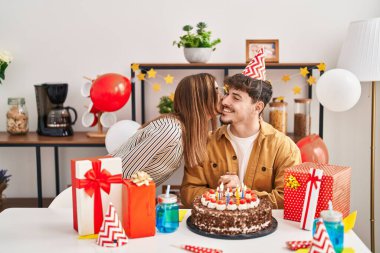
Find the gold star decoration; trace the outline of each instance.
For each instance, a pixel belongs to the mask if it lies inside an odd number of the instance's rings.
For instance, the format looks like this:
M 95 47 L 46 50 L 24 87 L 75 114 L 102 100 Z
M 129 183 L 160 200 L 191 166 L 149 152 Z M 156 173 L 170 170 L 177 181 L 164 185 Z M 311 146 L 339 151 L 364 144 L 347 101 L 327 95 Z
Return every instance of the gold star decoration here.
M 161 89 L 161 85 L 158 83 L 154 83 L 152 87 L 152 89 L 156 92 L 160 91 Z
M 297 85 L 292 88 L 294 89 L 292 89 L 294 94 L 300 94 L 302 89 L 301 88 L 301 87 Z
M 173 82 L 174 76 L 171 76 L 169 73 L 164 79 L 167 85 L 168 84 L 172 84 Z
M 300 73 L 303 77 L 307 77 L 305 76 L 310 73 L 307 68 L 308 67 L 303 67 L 305 68 L 300 68 Z
M 289 74 L 284 74 L 286 75 L 283 75 L 281 79 L 282 79 L 282 81 L 286 83 L 291 79 Z
M 311 87 L 311 85 L 316 83 L 316 78 L 312 76 L 310 76 L 307 81 L 307 82 Z
M 280 101 L 284 101 L 284 96 L 281 96 L 277 97 L 277 100 Z
M 155 78 L 157 73 L 152 67 L 147 73 L 148 73 L 148 78 Z
M 174 101 L 174 93 L 170 93 L 169 98 L 171 101 Z
M 317 67 L 319 71 L 325 71 L 326 70 L 326 66 L 325 63 L 321 62 L 323 63 L 318 64 Z
M 225 94 L 228 94 L 229 90 L 229 85 L 225 84 L 223 88 Z
M 141 81 L 145 80 L 145 74 L 141 73 L 137 75 L 137 78 Z
M 135 73 L 138 69 L 139 71 L 139 64 L 134 63 L 135 64 L 132 64 L 131 68 Z

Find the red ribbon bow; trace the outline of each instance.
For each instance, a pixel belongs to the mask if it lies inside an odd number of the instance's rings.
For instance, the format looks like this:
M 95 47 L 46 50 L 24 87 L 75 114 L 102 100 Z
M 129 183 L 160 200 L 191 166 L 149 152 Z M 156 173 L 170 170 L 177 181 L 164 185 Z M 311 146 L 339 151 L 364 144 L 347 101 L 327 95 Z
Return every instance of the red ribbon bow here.
M 315 175 L 316 169 L 315 171 L 314 169 L 312 174 L 309 174 L 309 178 L 307 179 L 306 183 L 311 182 L 311 186 L 312 184 L 316 190 L 318 188 L 317 183 L 317 182 L 321 182 L 321 179 L 317 178 L 319 177 Z
M 85 173 L 85 179 L 75 179 L 75 187 L 78 189 L 84 189 L 86 193 L 89 197 L 94 197 L 94 232 L 95 234 L 99 232 L 103 219 L 103 212 L 101 194 L 101 189 L 108 194 L 110 193 L 111 183 L 122 183 L 122 174 L 117 174 L 113 175 L 105 169 L 101 170 L 101 160 L 97 160 L 92 162 L 92 168 Z

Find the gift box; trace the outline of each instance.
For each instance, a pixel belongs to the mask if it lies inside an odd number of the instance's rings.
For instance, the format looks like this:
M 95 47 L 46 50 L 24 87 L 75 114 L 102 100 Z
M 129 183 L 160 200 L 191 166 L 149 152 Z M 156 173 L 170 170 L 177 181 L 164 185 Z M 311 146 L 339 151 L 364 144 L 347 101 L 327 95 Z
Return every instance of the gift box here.
M 74 229 L 78 231 L 79 235 L 84 235 L 97 234 L 99 231 L 102 224 L 104 215 L 108 208 L 110 202 L 112 202 L 118 214 L 120 215 L 122 210 L 122 166 L 120 158 L 107 156 L 105 157 L 99 157 L 76 159 L 71 160 L 72 191 L 73 209 L 73 223 Z
M 307 186 L 307 182 L 310 181 L 310 168 L 313 168 L 323 170 L 323 174 L 318 199 L 317 206 L 314 218 L 319 218 L 321 210 L 328 210 L 328 203 L 330 199 L 333 205 L 333 209 L 342 213 L 344 218 L 349 215 L 350 209 L 350 192 L 351 172 L 351 168 L 346 166 L 341 166 L 321 164 L 311 163 L 304 163 L 286 169 L 284 175 L 284 219 L 296 221 L 301 221 L 302 212 L 304 203 Z
M 129 179 L 124 179 L 123 185 L 122 196 L 122 212 L 123 216 L 122 220 L 124 229 L 126 233 L 129 238 L 136 238 L 154 236 L 156 231 L 155 196 L 155 185 L 153 181 L 150 181 L 148 185 L 143 184 L 139 186 L 133 182 Z

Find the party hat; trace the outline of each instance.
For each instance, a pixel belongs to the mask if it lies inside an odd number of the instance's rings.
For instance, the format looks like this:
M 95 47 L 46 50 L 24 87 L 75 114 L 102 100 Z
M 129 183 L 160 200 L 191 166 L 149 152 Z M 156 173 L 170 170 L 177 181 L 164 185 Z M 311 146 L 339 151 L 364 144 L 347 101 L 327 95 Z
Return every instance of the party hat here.
M 319 220 L 316 225 L 316 231 L 314 235 L 310 251 L 308 252 L 313 253 L 335 253 L 335 251 L 329 237 L 325 226 L 322 220 Z
M 246 67 L 242 73 L 244 75 L 253 78 L 261 80 L 265 80 L 266 78 L 265 62 L 264 53 L 264 49 L 262 48 L 260 48 L 257 52 L 256 54 Z
M 101 227 L 98 235 L 97 244 L 104 247 L 116 247 L 121 246 L 127 244 L 128 240 L 128 237 L 127 237 L 120 221 L 116 212 L 115 208 L 112 203 L 110 203 L 108 209 L 108 210 L 105 216 Z

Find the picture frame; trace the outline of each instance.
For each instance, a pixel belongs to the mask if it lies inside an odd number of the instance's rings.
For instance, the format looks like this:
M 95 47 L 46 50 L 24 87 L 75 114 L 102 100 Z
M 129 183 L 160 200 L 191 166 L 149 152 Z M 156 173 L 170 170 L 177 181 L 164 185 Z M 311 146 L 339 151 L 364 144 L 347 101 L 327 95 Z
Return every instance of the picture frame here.
M 279 40 L 277 39 L 262 39 L 258 40 L 246 40 L 246 61 L 247 63 L 251 61 L 254 56 L 256 51 L 261 47 L 264 47 L 264 51 L 265 61 L 267 63 L 278 63 L 279 61 Z

